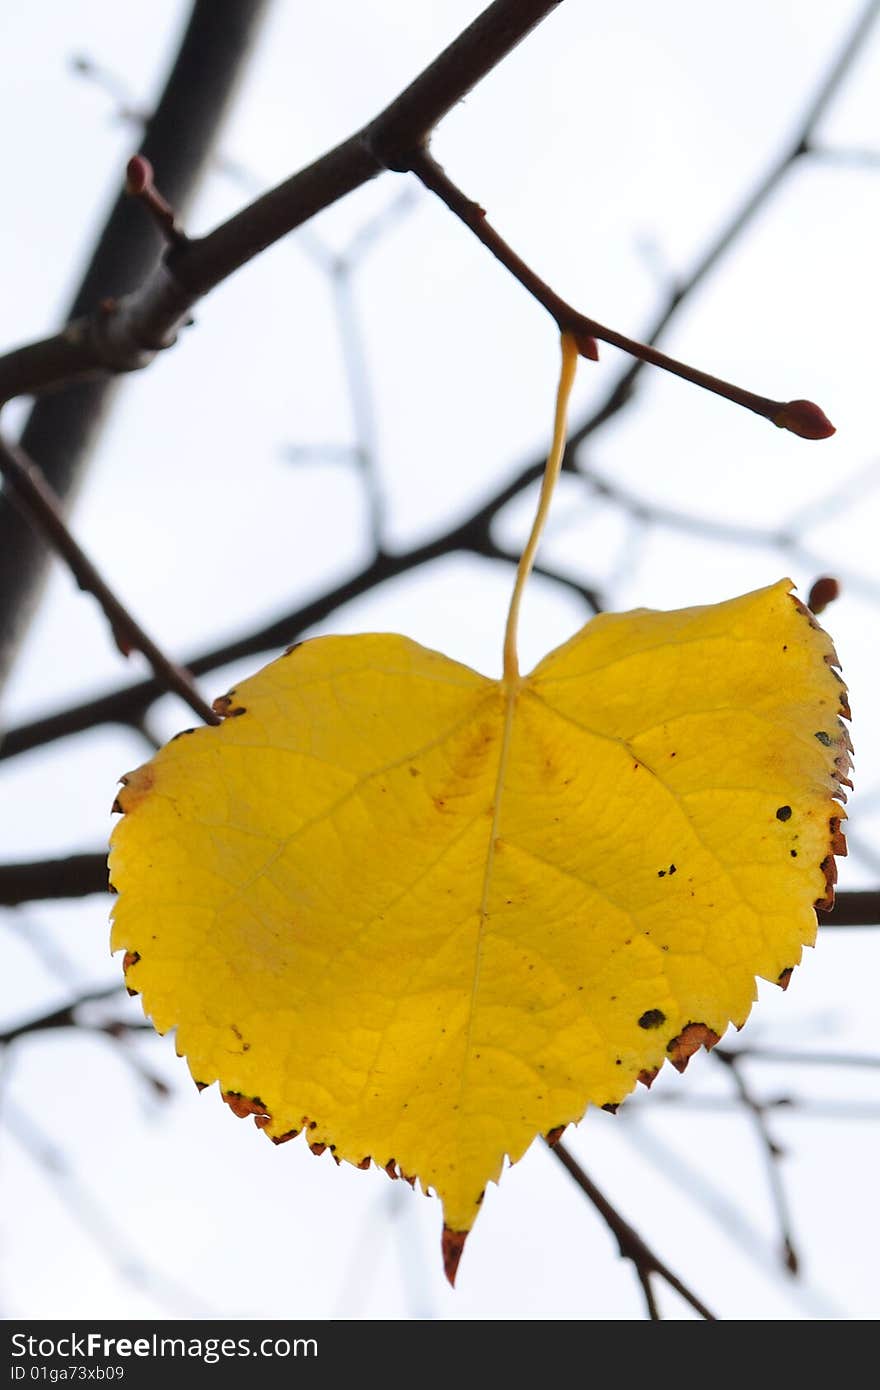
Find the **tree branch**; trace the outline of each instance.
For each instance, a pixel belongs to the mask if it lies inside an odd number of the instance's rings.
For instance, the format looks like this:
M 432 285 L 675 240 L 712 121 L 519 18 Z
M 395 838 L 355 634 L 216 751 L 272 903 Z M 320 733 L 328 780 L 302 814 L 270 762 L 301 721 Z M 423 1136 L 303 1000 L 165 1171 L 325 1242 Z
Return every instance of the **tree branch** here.
M 650 1278 L 655 1274 L 664 1279 L 705 1320 L 716 1320 L 715 1316 L 698 1297 L 667 1266 L 599 1190 L 561 1141 L 548 1146 L 603 1218 L 616 1240 L 621 1257 L 632 1261 L 646 1297 L 649 1316 L 654 1321 L 660 1317 L 653 1298 L 649 1294 Z
M 65 562 L 82 590 L 89 592 L 97 599 L 110 624 L 114 639 L 121 652 L 126 656 L 133 650 L 141 651 L 151 665 L 155 679 L 165 690 L 178 694 L 205 723 L 217 724 L 222 722 L 196 689 L 188 672 L 171 662 L 131 615 L 72 536 L 64 521 L 58 500 L 40 471 L 18 447 L 7 443 L 0 438 L 0 470 L 22 512 Z
M 157 352 L 170 345 L 193 304 L 246 263 L 319 212 L 385 170 L 408 168 L 412 151 L 424 143 L 437 123 L 563 0 L 496 0 L 373 121 L 317 160 L 253 202 L 206 235 L 172 247 L 157 270 L 121 302 L 97 310 L 97 295 L 79 311 L 93 316 L 70 324 L 61 335 L 17 350 L 0 359 L 0 403 L 17 393 L 43 391 L 78 373 L 133 371 L 147 364 Z M 158 170 L 167 202 L 178 202 L 166 179 L 163 164 L 144 144 L 143 156 Z
M 685 276 L 674 285 L 644 335 L 645 343 L 655 344 L 693 293 L 746 231 L 797 162 L 812 153 L 810 142 L 819 123 L 862 50 L 880 11 L 880 0 L 868 0 L 820 85 L 810 96 L 795 126 L 795 135 L 787 144 L 781 156 L 771 165 L 720 229 Z M 616 415 L 632 398 L 637 382 L 644 370 L 645 362 L 637 359 L 623 371 L 600 405 L 570 432 L 570 445 L 577 446 Z
M 740 1104 L 752 1120 L 755 1133 L 764 1158 L 765 1170 L 781 1243 L 781 1257 L 784 1267 L 793 1275 L 798 1274 L 799 1260 L 794 1238 L 792 1218 L 780 1167 L 783 1151 L 771 1135 L 766 1116 L 767 1106 L 753 1094 L 741 1069 L 741 1055 L 738 1051 L 724 1049 L 715 1060 L 727 1069 L 732 1078 Z
M 185 208 L 196 187 L 268 0 L 195 0 L 181 46 L 155 111 L 145 128 L 140 152 L 160 171 L 165 194 L 179 210 Z M 115 382 L 106 379 L 69 388 L 35 404 L 21 438 L 22 447 L 42 468 L 53 490 L 67 507 L 83 477 L 89 453 L 113 399 Z M 160 256 L 164 246 L 155 226 L 135 201 L 119 193 L 69 311 L 72 319 L 95 312 L 98 338 L 108 327 L 112 315 L 100 312 L 102 302 L 128 294 L 150 273 Z M 26 528 L 5 493 L 0 496 L 0 688 L 4 682 L 41 595 L 49 557 L 41 539 Z M 45 344 L 21 350 L 0 361 L 0 400 L 69 378 L 76 352 L 87 351 L 65 332 Z
M 583 355 L 595 360 L 598 356 L 595 339 L 612 344 L 644 363 L 654 365 L 748 409 L 777 425 L 808 439 L 827 438 L 835 431 L 820 408 L 807 401 L 779 402 L 753 393 L 670 357 L 649 344 L 639 342 L 603 325 L 576 310 L 547 285 L 521 258 L 489 223 L 484 209 L 460 190 L 426 149 L 421 148 L 411 157 L 409 167 L 425 186 L 437 195 L 457 218 L 465 224 L 519 282 L 553 317 L 561 333 L 569 333 L 575 338 Z

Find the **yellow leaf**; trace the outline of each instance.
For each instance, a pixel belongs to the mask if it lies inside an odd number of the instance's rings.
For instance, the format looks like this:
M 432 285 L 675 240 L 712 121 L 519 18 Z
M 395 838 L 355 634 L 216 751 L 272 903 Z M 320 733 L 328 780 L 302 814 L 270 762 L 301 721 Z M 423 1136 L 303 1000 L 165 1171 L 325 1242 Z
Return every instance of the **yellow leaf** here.
M 126 980 L 161 1033 L 172 1028 L 198 1084 L 218 1083 L 236 1114 L 251 1114 L 277 1143 L 305 1129 L 310 1144 L 363 1167 L 369 1159 L 440 1194 L 452 1267 L 488 1184 L 534 1140 L 581 1118 L 588 1104 L 614 1106 L 669 1059 L 682 1070 L 692 1052 L 747 1019 L 757 976 L 784 984 L 816 930 L 815 905 L 829 904 L 849 747 L 839 715 L 849 713 L 831 642 L 784 582 L 715 606 L 599 616 L 524 678 L 490 679 L 399 636 L 324 637 L 301 644 L 217 702 L 225 722 L 178 737 L 124 781 L 111 851 L 115 949 L 126 950 Z

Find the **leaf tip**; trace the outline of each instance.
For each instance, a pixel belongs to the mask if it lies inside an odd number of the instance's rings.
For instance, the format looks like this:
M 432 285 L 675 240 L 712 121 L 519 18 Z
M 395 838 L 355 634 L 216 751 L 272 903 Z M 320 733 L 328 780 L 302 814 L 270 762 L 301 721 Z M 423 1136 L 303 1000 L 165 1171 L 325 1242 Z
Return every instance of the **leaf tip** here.
M 468 1231 L 455 1231 L 444 1225 L 442 1237 L 442 1255 L 445 1275 L 450 1285 L 454 1288 L 458 1268 L 468 1234 Z

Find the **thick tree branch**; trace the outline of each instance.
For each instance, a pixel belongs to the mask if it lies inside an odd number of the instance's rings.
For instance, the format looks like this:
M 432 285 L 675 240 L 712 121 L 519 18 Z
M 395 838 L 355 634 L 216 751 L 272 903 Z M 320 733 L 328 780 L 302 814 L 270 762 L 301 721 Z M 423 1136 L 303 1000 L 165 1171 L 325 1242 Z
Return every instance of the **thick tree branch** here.
M 542 20 L 563 0 L 496 0 L 397 98 L 367 126 L 201 238 L 188 239 L 171 249 L 157 270 L 121 302 L 100 308 L 95 294 L 80 312 L 92 316 L 70 324 L 60 336 L 21 348 L 0 359 L 0 403 L 16 393 L 42 391 L 76 374 L 132 371 L 147 364 L 159 349 L 169 346 L 194 303 L 254 257 L 324 209 L 385 170 L 407 168 L 412 151 L 424 143 L 437 123 Z M 163 163 L 144 144 L 143 155 L 156 169 L 165 199 L 174 206 L 178 201 L 168 183 Z
M 90 853 L 78 854 L 63 858 L 0 865 L 0 906 L 9 907 L 32 901 L 81 897 L 108 891 L 107 850 Z
M 689 1289 L 659 1257 L 599 1190 L 561 1141 L 548 1146 L 603 1218 L 616 1240 L 621 1257 L 632 1261 L 646 1298 L 649 1317 L 653 1320 L 659 1320 L 659 1313 L 650 1290 L 651 1275 L 657 1275 L 663 1279 L 705 1320 L 717 1320 L 695 1293 Z
M 155 111 L 146 125 L 140 151 L 161 173 L 162 189 L 177 209 L 184 210 L 196 188 L 266 5 L 266 0 L 195 0 L 182 44 Z M 67 507 L 83 475 L 87 459 L 114 396 L 114 382 L 109 378 L 68 388 L 35 403 L 21 439 L 22 448 L 39 464 L 53 489 Z M 164 246 L 156 228 L 137 203 L 120 192 L 71 306 L 71 319 L 92 314 L 96 339 L 113 338 L 112 312 L 102 312 L 100 306 L 133 292 L 157 264 Z M 4 682 L 40 597 L 49 555 L 42 540 L 25 525 L 5 494 L 0 495 L 0 688 Z M 78 329 L 0 360 L 0 400 L 70 378 L 77 355 L 93 351 Z M 135 351 L 150 350 L 164 339 L 162 324 L 147 314 L 141 336 L 133 341 Z M 161 273 L 154 299 L 175 299 Z

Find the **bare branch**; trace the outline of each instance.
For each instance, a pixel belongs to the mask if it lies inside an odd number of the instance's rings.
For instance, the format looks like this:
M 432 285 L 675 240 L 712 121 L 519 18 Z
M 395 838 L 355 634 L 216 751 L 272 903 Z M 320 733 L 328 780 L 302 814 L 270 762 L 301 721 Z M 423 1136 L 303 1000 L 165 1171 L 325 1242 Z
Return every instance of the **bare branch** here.
M 410 169 L 477 237 L 551 315 L 562 333 L 568 332 L 576 339 L 582 355 L 595 360 L 598 355 L 595 339 L 612 344 L 644 363 L 654 365 L 748 409 L 777 425 L 807 439 L 823 439 L 834 433 L 834 428 L 817 406 L 807 401 L 780 402 L 753 393 L 672 358 L 649 344 L 639 342 L 603 325 L 576 310 L 547 285 L 521 258 L 489 223 L 482 207 L 462 193 L 426 149 L 420 149 L 411 158 Z
M 145 125 L 139 152 L 159 170 L 165 195 L 183 213 L 196 188 L 268 0 L 194 0 L 185 34 L 156 109 Z M 35 403 L 20 441 L 26 453 L 40 465 L 51 487 L 67 507 L 82 479 L 88 456 L 114 395 L 115 379 L 106 378 L 60 391 Z M 112 316 L 101 312 L 101 303 L 130 294 L 156 266 L 164 246 L 156 228 L 137 203 L 120 191 L 69 311 L 72 320 L 94 313 L 95 334 L 100 340 Z M 48 554 L 40 538 L 30 531 L 5 495 L 0 496 L 0 686 L 6 677 L 37 604 L 47 570 Z M 0 400 L 29 389 L 27 379 L 38 384 L 70 378 L 73 355 L 93 349 L 78 347 L 75 332 L 54 339 L 0 361 Z M 154 323 L 134 344 L 135 353 L 165 341 L 161 326 Z M 159 273 L 157 298 L 168 297 L 167 273 Z
M 780 1168 L 783 1152 L 771 1134 L 766 1117 L 766 1106 L 754 1095 L 743 1074 L 740 1065 L 741 1055 L 734 1051 L 722 1050 L 715 1060 L 727 1069 L 733 1081 L 740 1103 L 753 1122 L 754 1128 L 764 1160 L 770 1194 L 775 1212 L 781 1244 L 782 1265 L 794 1276 L 798 1273 L 799 1261 L 793 1233 L 793 1224 L 786 1191 Z
M 198 716 L 208 723 L 217 724 L 220 719 L 198 693 L 188 672 L 174 664 L 140 626 L 118 598 L 74 539 L 64 521 L 59 502 L 40 471 L 18 447 L 7 443 L 0 438 L 0 469 L 22 511 L 68 566 L 81 589 L 91 593 L 98 601 L 110 624 L 114 639 L 121 652 L 126 656 L 133 650 L 140 651 L 150 663 L 156 680 L 165 690 L 178 694 Z
M 61 1028 L 87 1026 L 77 1016 L 78 1010 L 90 1004 L 99 1003 L 112 998 L 123 998 L 123 988 L 121 980 L 112 986 L 99 988 L 81 994 L 67 1004 L 55 1010 L 31 1018 L 0 1033 L 0 1046 L 7 1046 L 26 1036 L 39 1032 Z M 101 1031 L 109 1031 L 109 1024 L 94 1025 Z M 115 1020 L 112 1027 L 115 1032 L 120 1025 Z
M 880 0 L 868 0 L 821 83 L 809 97 L 799 119 L 795 123 L 795 133 L 778 159 L 774 161 L 709 243 L 688 272 L 671 290 L 644 335 L 645 343 L 655 344 L 694 292 L 745 233 L 800 159 L 810 153 L 810 142 L 818 125 L 861 52 L 880 13 Z M 571 433 L 571 443 L 578 444 L 601 427 L 629 402 L 646 364 L 637 359 L 622 372 L 602 402 Z
M 0 865 L 0 906 L 12 906 L 31 901 L 80 897 L 108 891 L 107 852 L 103 851 L 32 862 L 9 863 Z
M 547 1145 L 602 1216 L 617 1242 L 620 1255 L 632 1261 L 645 1294 L 650 1318 L 655 1319 L 658 1315 L 653 1298 L 649 1297 L 647 1285 L 652 1275 L 661 1277 L 705 1320 L 717 1320 L 704 1303 L 667 1266 L 599 1190 L 562 1142 Z
M 95 318 L 70 325 L 60 337 L 17 350 L 0 359 L 0 403 L 16 393 L 40 391 L 59 383 L 59 367 L 66 375 L 130 371 L 146 365 L 158 351 L 170 346 L 193 304 L 246 263 L 319 212 L 385 170 L 407 168 L 412 151 L 423 144 L 437 123 L 542 20 L 559 5 L 562 0 L 496 0 L 394 101 L 367 126 L 274 189 L 260 197 L 204 237 L 186 240 L 171 249 L 156 272 L 118 304 L 110 304 Z M 161 161 L 144 154 L 163 174 Z M 171 190 L 165 189 L 170 203 L 178 203 Z M 85 306 L 91 315 L 95 303 Z

